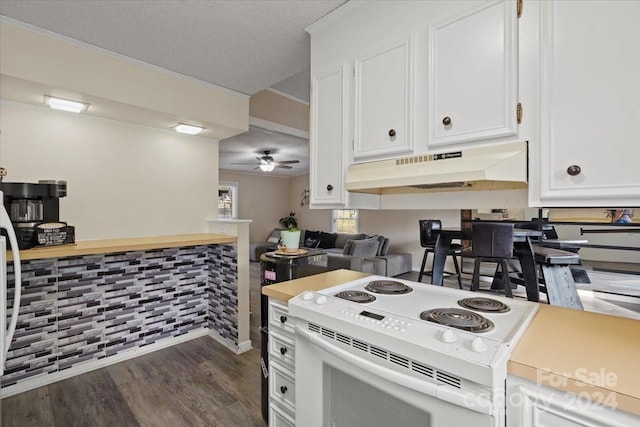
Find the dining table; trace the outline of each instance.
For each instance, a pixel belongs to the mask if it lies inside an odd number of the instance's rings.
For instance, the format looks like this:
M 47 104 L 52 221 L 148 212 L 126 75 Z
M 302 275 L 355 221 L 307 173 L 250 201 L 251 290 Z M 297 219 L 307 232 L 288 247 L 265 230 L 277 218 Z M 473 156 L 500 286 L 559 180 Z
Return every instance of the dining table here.
M 513 241 L 514 257 L 519 260 L 524 285 L 526 290 L 527 298 L 530 301 L 539 302 L 540 295 L 537 271 L 534 254 L 532 246 L 532 238 L 540 239 L 543 231 L 530 229 L 514 228 L 513 235 Z M 445 261 L 451 246 L 452 240 L 471 240 L 471 231 L 463 230 L 459 228 L 443 228 L 434 231 L 437 235 L 434 253 L 434 258 L 432 272 L 432 284 L 442 286 L 443 284 Z M 498 289 L 500 281 L 494 281 L 492 285 L 492 289 Z

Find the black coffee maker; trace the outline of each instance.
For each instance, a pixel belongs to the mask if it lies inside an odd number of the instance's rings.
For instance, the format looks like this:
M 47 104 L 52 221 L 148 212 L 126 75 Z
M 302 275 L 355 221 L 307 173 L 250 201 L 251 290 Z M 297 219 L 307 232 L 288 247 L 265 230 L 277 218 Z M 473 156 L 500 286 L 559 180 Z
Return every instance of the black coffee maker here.
M 67 181 L 43 180 L 36 183 L 2 182 L 0 188 L 4 194 L 3 201 L 16 233 L 19 249 L 27 249 L 39 246 L 45 246 L 75 243 L 74 228 L 59 220 L 59 199 L 67 195 Z

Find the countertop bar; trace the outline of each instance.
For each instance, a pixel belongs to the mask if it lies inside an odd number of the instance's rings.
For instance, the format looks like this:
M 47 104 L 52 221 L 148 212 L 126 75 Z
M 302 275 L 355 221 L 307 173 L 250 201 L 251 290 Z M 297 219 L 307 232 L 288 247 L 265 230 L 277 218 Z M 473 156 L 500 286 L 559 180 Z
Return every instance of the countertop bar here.
M 228 235 L 205 233 L 199 234 L 189 234 L 131 238 L 81 241 L 71 245 L 52 246 L 19 251 L 21 260 L 28 260 L 69 257 L 86 255 L 159 249 L 165 248 L 215 244 L 229 244 L 237 242 L 237 237 Z M 11 251 L 7 251 L 7 261 L 13 260 Z
M 638 366 L 638 356 L 640 352 L 640 323 L 636 320 L 577 310 L 540 304 L 540 310 L 512 353 L 508 367 L 508 372 L 531 381 L 565 391 L 575 393 L 580 396 L 587 392 L 594 400 L 604 403 L 615 403 L 619 409 L 640 415 L 640 370 Z M 612 402 L 606 398 L 615 392 L 615 400 Z
M 638 321 L 630 319 L 540 304 L 540 309 L 522 338 L 513 351 L 508 366 L 508 373 L 554 388 L 584 396 L 587 392 L 595 402 L 615 403 L 618 409 L 640 415 L 640 370 L 637 365 L 640 352 L 640 330 Z M 347 270 L 337 270 L 264 287 L 261 293 L 285 302 L 306 290 L 319 290 L 369 275 Z M 605 398 L 615 392 L 613 401 Z M 587 380 L 593 384 L 584 384 Z

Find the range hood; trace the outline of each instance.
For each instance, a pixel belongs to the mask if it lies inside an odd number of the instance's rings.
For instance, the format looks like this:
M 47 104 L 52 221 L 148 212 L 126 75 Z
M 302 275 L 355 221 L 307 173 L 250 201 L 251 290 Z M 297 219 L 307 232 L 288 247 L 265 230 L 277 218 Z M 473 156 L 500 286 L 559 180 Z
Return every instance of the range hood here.
M 527 188 L 527 142 L 505 144 L 432 154 L 407 157 L 390 160 L 376 161 L 351 165 L 348 169 L 345 186 L 348 191 L 366 193 L 387 194 L 422 192 L 517 189 Z

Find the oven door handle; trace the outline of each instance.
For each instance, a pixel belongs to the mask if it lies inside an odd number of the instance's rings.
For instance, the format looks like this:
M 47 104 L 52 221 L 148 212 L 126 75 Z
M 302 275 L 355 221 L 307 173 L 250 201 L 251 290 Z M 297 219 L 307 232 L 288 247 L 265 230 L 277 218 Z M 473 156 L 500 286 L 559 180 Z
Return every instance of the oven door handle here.
M 401 386 L 410 388 L 421 393 L 436 397 L 436 393 L 437 385 L 425 381 L 421 381 L 415 378 L 374 363 L 366 359 L 361 358 L 346 351 L 297 326 L 296 327 L 296 335 L 304 336 L 315 346 L 354 366 L 362 369 L 378 377 L 381 377 L 391 382 Z
M 318 335 L 311 333 L 297 325 L 295 326 L 296 336 L 305 337 L 315 346 L 354 366 L 362 369 L 378 377 L 381 377 L 402 387 L 409 388 L 416 391 L 459 406 L 463 406 L 469 409 L 488 415 L 493 415 L 491 402 L 486 399 L 478 399 L 477 395 L 466 393 L 461 390 L 431 383 L 427 381 L 423 381 L 409 375 L 403 374 L 365 359 L 352 354 L 337 346 L 324 340 Z

